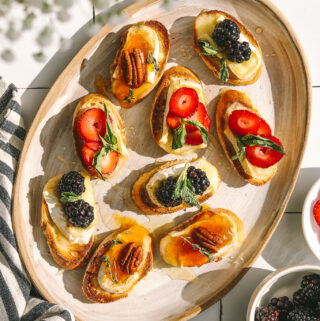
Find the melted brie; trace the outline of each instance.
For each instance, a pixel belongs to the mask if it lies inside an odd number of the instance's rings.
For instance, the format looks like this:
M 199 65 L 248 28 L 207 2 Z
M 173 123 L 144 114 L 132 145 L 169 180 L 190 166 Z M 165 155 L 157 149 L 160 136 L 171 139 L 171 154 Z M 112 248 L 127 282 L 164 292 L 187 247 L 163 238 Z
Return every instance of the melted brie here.
M 144 41 L 147 42 L 153 57 L 154 57 L 159 64 L 163 59 L 163 54 L 160 49 L 160 42 L 156 31 L 152 28 L 143 24 L 139 24 L 141 25 L 136 25 L 131 27 L 128 31 L 127 37 L 126 39 L 126 43 L 123 49 L 124 51 L 127 47 L 127 43 L 129 46 L 131 42 L 130 40 L 137 35 L 143 37 Z M 146 64 L 147 68 L 146 73 L 146 82 L 152 84 L 155 82 L 156 74 L 153 63 L 149 63 L 151 64 Z M 113 74 L 113 78 L 115 79 L 119 78 L 120 74 L 120 68 L 119 64 L 118 64 Z
M 166 179 L 171 176 L 178 177 L 181 173 L 186 163 L 181 163 L 166 168 L 159 171 L 152 176 L 146 185 L 146 189 L 149 196 L 152 202 L 158 206 L 163 207 L 162 203 L 159 203 L 155 195 L 155 194 L 159 187 L 162 181 Z M 188 164 L 195 167 L 200 169 L 205 172 L 210 183 L 209 187 L 206 190 L 203 195 L 210 193 L 213 189 L 214 193 L 216 191 L 220 183 L 220 179 L 219 174 L 216 168 L 204 159 L 198 159 Z
M 58 184 L 61 178 L 61 175 L 55 177 L 48 181 L 44 188 L 43 195 L 48 208 L 49 213 L 53 221 L 56 225 L 60 231 L 71 243 L 84 244 L 88 244 L 95 230 L 95 228 L 97 221 L 97 212 L 94 199 L 90 178 L 91 177 L 81 171 L 81 174 L 85 179 L 84 183 L 86 188 L 84 193 L 81 195 L 82 199 L 91 205 L 94 209 L 94 219 L 92 223 L 86 228 L 82 228 L 73 226 L 68 220 L 63 208 L 63 203 L 60 202 L 60 198 L 58 190 Z
M 163 124 L 163 130 L 162 135 L 159 141 L 159 143 L 166 146 L 171 149 L 172 142 L 173 136 L 172 138 L 171 130 L 168 125 L 166 121 L 167 115 L 169 112 L 169 104 L 172 94 L 180 88 L 184 87 L 191 88 L 195 89 L 197 93 L 199 98 L 199 102 L 206 104 L 203 91 L 201 84 L 197 83 L 193 81 L 182 78 L 176 77 L 171 77 L 167 95 L 166 100 L 166 106 L 164 111 Z M 182 147 L 186 153 L 190 150 L 198 149 L 206 147 L 205 143 L 198 145 L 190 145 L 186 144 Z M 174 150 L 178 153 L 180 149 Z
M 247 79 L 251 77 L 256 71 L 260 66 L 262 62 L 262 58 L 260 53 L 257 49 L 245 35 L 241 32 L 239 40 L 241 42 L 245 41 L 248 42 L 251 50 L 251 54 L 250 59 L 241 63 L 237 63 L 226 59 L 226 63 L 230 70 L 240 79 Z M 205 40 L 209 41 L 212 46 L 218 48 L 212 37 L 212 34 L 216 25 L 226 19 L 222 14 L 216 13 L 214 14 L 204 14 L 199 16 L 196 20 L 196 26 L 197 36 L 198 40 Z M 220 58 L 227 55 L 220 53 L 218 55 Z
M 242 159 L 240 156 L 239 160 L 245 172 L 254 178 L 261 179 L 261 177 L 269 177 L 275 170 L 277 166 L 277 164 L 275 164 L 267 168 L 262 168 L 252 165 L 246 158 Z M 229 117 L 231 113 L 235 110 L 250 110 L 241 104 L 241 103 L 236 102 L 232 104 L 228 107 L 228 108 L 225 115 L 225 123 L 228 124 Z M 232 144 L 237 154 L 238 148 L 236 138 L 235 136 L 227 125 L 224 131 L 224 134 L 227 138 Z

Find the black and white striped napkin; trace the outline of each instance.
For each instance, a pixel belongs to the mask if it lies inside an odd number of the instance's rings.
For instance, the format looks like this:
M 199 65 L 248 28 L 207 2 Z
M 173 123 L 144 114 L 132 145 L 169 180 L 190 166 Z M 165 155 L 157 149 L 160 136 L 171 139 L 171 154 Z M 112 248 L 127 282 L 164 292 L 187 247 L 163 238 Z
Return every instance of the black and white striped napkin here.
M 53 304 L 43 300 L 32 285 L 28 276 L 20 259 L 14 234 L 12 229 L 11 214 L 11 198 L 16 168 L 20 153 L 26 133 L 21 113 L 21 107 L 17 99 L 16 94 L 17 89 L 13 84 L 8 86 L 0 79 L 0 321 L 63 321 L 74 321 L 75 319 L 70 311 L 58 305 Z

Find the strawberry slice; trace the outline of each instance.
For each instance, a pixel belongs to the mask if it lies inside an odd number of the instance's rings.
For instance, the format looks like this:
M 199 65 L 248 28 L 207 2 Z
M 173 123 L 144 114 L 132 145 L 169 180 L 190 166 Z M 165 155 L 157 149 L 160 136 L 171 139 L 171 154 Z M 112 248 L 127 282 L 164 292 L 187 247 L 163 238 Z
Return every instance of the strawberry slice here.
M 254 136 L 257 132 L 259 128 L 260 124 L 259 118 L 256 114 L 251 112 L 247 110 L 235 110 L 230 114 L 228 122 L 229 127 L 233 133 L 240 136 L 244 136 L 248 134 L 253 134 Z
M 180 126 L 181 124 L 181 118 L 177 116 L 171 112 L 169 110 L 169 112 L 166 119 L 168 126 L 174 129 Z
M 204 120 L 204 123 L 203 124 L 205 128 L 206 128 L 208 132 L 210 132 L 211 124 L 211 120 L 209 116 L 207 115 Z
M 283 156 L 283 154 L 271 148 L 263 146 L 257 146 L 247 146 L 246 149 L 246 156 L 249 161 L 251 164 L 261 168 L 267 168 L 271 166 L 280 161 L 280 160 Z M 273 136 L 269 135 L 262 135 L 260 136 L 268 139 L 271 140 L 282 147 L 280 140 Z
M 101 163 L 101 173 L 104 174 L 109 174 L 113 172 L 116 167 L 119 160 L 119 154 L 115 151 L 110 151 L 106 156 L 102 158 Z
M 270 127 L 265 120 L 259 117 L 260 125 L 260 126 L 257 132 L 257 135 L 271 135 L 271 129 Z
M 96 153 L 96 151 L 95 151 L 90 148 L 85 144 L 82 148 L 82 153 L 83 159 L 89 169 L 93 168 L 92 162 L 94 157 Z
M 83 113 L 80 118 L 77 124 L 78 133 L 85 141 L 89 141 L 98 142 L 100 141 L 99 135 L 104 136 L 106 131 L 106 119 L 104 111 L 98 108 L 92 108 Z
M 203 143 L 203 140 L 201 134 L 199 130 L 197 130 L 192 132 L 191 132 L 186 135 L 186 139 L 185 143 L 191 145 L 199 145 Z
M 88 148 L 94 151 L 96 151 L 100 150 L 103 146 L 101 142 L 92 142 L 86 141 L 85 144 Z
M 199 101 L 198 95 L 196 91 L 192 88 L 183 87 L 174 92 L 174 93 L 171 97 L 169 104 L 169 108 L 171 112 L 172 112 L 177 116 L 184 118 L 188 116 L 190 116 L 196 111 Z
M 186 117 L 186 120 L 189 120 L 196 121 L 204 125 L 204 121 L 206 116 L 208 116 L 207 113 L 207 111 L 204 105 L 205 104 L 199 103 L 198 108 L 197 106 L 196 112 L 192 115 L 188 117 Z M 187 132 L 192 132 L 197 130 L 197 127 L 191 125 L 186 123 L 186 128 Z
M 320 200 L 318 200 L 315 204 L 313 208 L 313 213 L 315 220 L 319 227 L 320 225 Z

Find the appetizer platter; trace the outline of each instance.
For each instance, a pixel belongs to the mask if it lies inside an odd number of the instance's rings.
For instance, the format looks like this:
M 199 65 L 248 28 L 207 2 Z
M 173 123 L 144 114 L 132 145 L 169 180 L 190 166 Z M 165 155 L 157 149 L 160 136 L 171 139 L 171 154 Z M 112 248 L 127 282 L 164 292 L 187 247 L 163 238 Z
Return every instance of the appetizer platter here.
M 13 220 L 21 256 L 34 283 L 43 296 L 70 309 L 78 320 L 188 320 L 221 298 L 238 282 L 260 253 L 280 220 L 296 180 L 302 158 L 308 132 L 310 113 L 310 79 L 304 55 L 292 29 L 281 14 L 267 1 L 191 1 L 177 0 L 169 11 L 158 1 L 139 2 L 125 9 L 130 19 L 113 26 L 106 26 L 83 47 L 58 78 L 42 104 L 30 129 L 22 152 L 14 191 Z

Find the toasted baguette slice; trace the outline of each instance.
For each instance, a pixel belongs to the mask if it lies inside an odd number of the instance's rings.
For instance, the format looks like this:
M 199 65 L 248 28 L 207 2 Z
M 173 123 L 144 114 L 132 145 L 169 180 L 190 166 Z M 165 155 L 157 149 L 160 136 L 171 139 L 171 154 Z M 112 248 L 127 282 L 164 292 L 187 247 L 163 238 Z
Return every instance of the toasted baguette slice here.
M 121 44 L 112 65 L 110 66 L 111 84 L 111 89 L 113 94 L 117 99 L 122 107 L 126 108 L 130 108 L 150 93 L 157 84 L 163 73 L 167 62 L 170 44 L 169 43 L 169 35 L 167 30 L 164 25 L 157 21 L 150 20 L 152 21 L 139 22 L 131 26 L 121 37 Z M 134 88 L 128 85 L 124 78 L 121 63 L 121 57 L 124 50 L 131 54 L 134 48 L 142 50 L 146 73 L 143 83 L 138 88 Z M 156 70 L 153 62 L 153 56 L 156 61 Z M 133 92 L 130 99 L 129 90 Z
M 268 168 L 260 168 L 253 165 L 245 158 L 244 161 L 240 158 L 234 160 L 230 159 L 238 152 L 238 149 L 235 136 L 230 130 L 228 126 L 228 109 L 246 109 L 257 114 L 260 118 L 261 116 L 258 111 L 254 107 L 249 97 L 245 94 L 239 91 L 233 90 L 225 89 L 220 90 L 221 97 L 218 102 L 216 113 L 216 128 L 221 145 L 228 159 L 240 176 L 253 185 L 262 185 L 268 182 L 274 175 L 277 169 L 277 163 Z
M 87 298 L 93 302 L 104 303 L 115 301 L 128 296 L 128 294 L 132 289 L 136 283 L 140 281 L 151 270 L 153 263 L 153 255 L 152 240 L 148 231 L 143 227 L 139 225 L 134 225 L 130 227 L 121 228 L 108 236 L 102 241 L 91 258 L 89 263 L 85 271 L 82 285 L 83 291 Z M 130 274 L 125 269 L 123 263 L 124 252 L 129 243 L 133 243 L 135 248 L 139 246 L 143 249 L 140 263 L 135 271 Z M 128 257 L 129 259 L 134 257 L 134 254 Z
M 213 39 L 212 34 L 216 25 L 217 24 L 225 19 L 228 19 L 236 23 L 241 31 L 240 42 L 244 41 L 249 42 L 252 53 L 250 59 L 241 63 L 237 63 L 226 59 L 226 63 L 229 71 L 229 78 L 228 83 L 235 85 L 246 85 L 251 84 L 257 81 L 261 74 L 263 63 L 263 58 L 261 49 L 257 41 L 250 31 L 234 17 L 224 12 L 216 10 L 204 11 L 197 16 L 194 22 L 194 49 L 213 73 L 215 77 L 219 79 L 219 74 L 221 66 L 220 61 L 221 57 L 226 57 L 225 53 L 220 53 L 216 56 L 211 56 L 202 54 L 202 47 L 197 43 L 201 40 L 208 40 L 213 47 L 218 48 Z
M 187 68 L 180 66 L 175 66 L 166 71 L 158 89 L 152 105 L 150 120 L 150 124 L 153 137 L 158 145 L 168 153 L 177 154 L 186 154 L 202 148 L 206 148 L 208 144 L 192 145 L 185 144 L 182 148 L 176 149 L 172 149 L 172 139 L 173 141 L 172 129 L 167 125 L 166 118 L 169 111 L 169 103 L 171 95 L 177 90 L 182 87 L 194 88 L 197 92 L 199 97 L 199 101 L 206 105 L 203 88 L 200 80 L 197 75 Z
M 85 96 L 81 99 L 77 105 L 73 115 L 73 125 L 72 129 L 73 131 L 74 145 L 76 153 L 83 166 L 87 171 L 93 178 L 101 178 L 97 171 L 92 167 L 88 168 L 83 158 L 82 152 L 82 148 L 84 144 L 83 140 L 78 133 L 77 124 L 82 114 L 89 109 L 94 108 L 98 108 L 104 110 L 104 103 L 108 110 L 109 114 L 112 118 L 112 128 L 114 133 L 117 138 L 118 144 L 118 148 L 120 152 L 118 162 L 114 171 L 109 174 L 102 175 L 106 179 L 116 176 L 126 161 L 128 157 L 128 152 L 126 148 L 125 126 L 123 121 L 120 116 L 117 110 L 108 98 L 100 94 L 92 93 Z
M 132 190 L 132 199 L 141 211 L 146 214 L 163 214 L 172 213 L 180 210 L 189 207 L 184 201 L 180 205 L 173 207 L 166 207 L 157 200 L 155 193 L 160 185 L 162 180 L 170 176 L 179 176 L 184 166 L 189 161 L 183 160 L 175 160 L 166 163 L 148 172 L 141 175 L 135 183 Z M 201 159 L 195 159 L 190 162 L 190 166 L 194 166 L 206 172 L 210 185 L 202 195 L 196 196 L 199 202 L 203 202 L 210 198 L 215 193 L 219 186 L 221 181 L 220 175 L 217 169 L 212 164 L 205 160 L 200 158 Z M 158 175 L 159 181 L 157 178 Z
M 226 255 L 240 246 L 244 239 L 244 228 L 242 220 L 232 212 L 226 209 L 211 209 L 207 206 L 203 206 L 203 210 L 186 221 L 178 225 L 160 240 L 160 253 L 162 257 L 167 263 L 178 267 L 185 266 L 199 266 L 211 262 L 217 262 L 224 258 Z M 207 233 L 211 234 L 211 241 L 206 238 L 200 236 L 202 242 L 196 239 L 195 230 L 199 229 L 205 228 Z M 215 242 L 217 236 L 222 242 L 220 245 Z M 210 250 L 206 244 L 211 244 L 214 250 Z
M 80 173 L 85 177 L 86 192 L 82 193 L 86 195 L 82 198 L 94 207 L 95 220 L 85 229 L 75 227 L 71 227 L 68 223 L 64 213 L 62 204 L 59 202 L 58 185 L 62 175 L 55 176 L 48 181 L 44 188 L 42 196 L 41 227 L 45 229 L 43 232 L 46 238 L 52 257 L 56 263 L 65 269 L 72 270 L 82 266 L 87 260 L 94 242 L 94 231 L 97 221 L 97 215 L 89 176 L 84 173 Z M 79 239 L 83 234 L 84 232 L 89 234 L 83 236 L 88 240 L 84 243 L 82 239 L 75 240 L 79 231 Z M 64 232 L 55 223 L 56 222 L 63 225 L 65 221 Z M 55 222 L 54 221 L 51 215 L 53 209 L 55 212 Z M 68 231 L 72 234 L 67 237 L 65 233 Z M 58 211 L 60 215 L 56 215 Z M 73 241 L 69 239 L 73 237 Z

